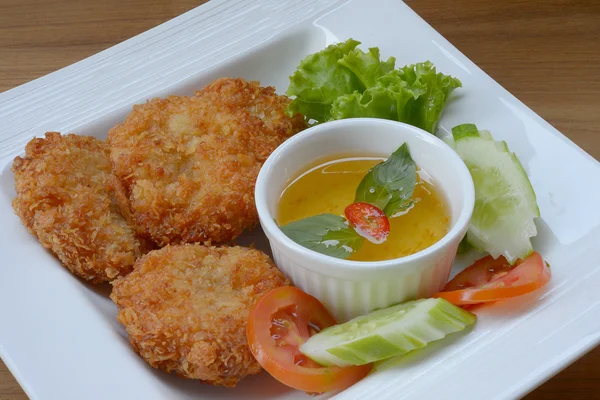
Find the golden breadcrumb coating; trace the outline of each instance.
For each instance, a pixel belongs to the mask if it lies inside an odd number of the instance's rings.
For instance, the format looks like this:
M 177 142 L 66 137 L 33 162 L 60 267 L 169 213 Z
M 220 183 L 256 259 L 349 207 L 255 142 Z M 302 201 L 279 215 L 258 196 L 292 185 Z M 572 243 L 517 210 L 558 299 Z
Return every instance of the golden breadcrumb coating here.
M 118 205 L 107 192 L 107 185 L 111 172 L 108 146 L 103 142 L 92 137 L 70 134 L 64 136 L 57 132 L 47 132 L 44 138 L 34 138 L 26 145 L 26 156 L 15 158 L 12 168 L 17 196 L 12 203 L 15 212 L 32 234 L 36 236 L 43 246 L 51 250 L 72 273 L 94 283 L 108 281 L 130 272 L 136 259 L 148 250 L 148 241 L 138 239 L 133 229 L 121 215 Z
M 114 174 L 120 179 L 122 207 L 140 234 L 150 238 L 160 245 L 193 242 L 210 242 L 214 244 L 230 242 L 244 230 L 256 224 L 258 220 L 254 202 L 254 187 L 259 170 L 270 153 L 286 139 L 306 127 L 303 117 L 299 114 L 290 119 L 284 112 L 290 101 L 288 97 L 276 95 L 273 87 L 260 87 L 257 82 L 249 82 L 239 79 L 224 78 L 216 81 L 190 97 L 171 96 L 164 99 L 155 98 L 142 105 L 137 105 L 123 123 L 113 128 L 108 135 Z
M 201 380 L 205 383 L 233 387 L 246 376 L 258 373 L 262 369 L 248 348 L 245 330 L 250 307 L 268 290 L 289 284 L 267 255 L 257 250 L 243 247 L 210 247 L 197 244 L 185 244 L 165 247 L 151 252 L 138 260 L 131 275 L 113 281 L 112 299 L 119 308 L 118 319 L 126 328 L 131 345 L 151 366 L 189 378 Z

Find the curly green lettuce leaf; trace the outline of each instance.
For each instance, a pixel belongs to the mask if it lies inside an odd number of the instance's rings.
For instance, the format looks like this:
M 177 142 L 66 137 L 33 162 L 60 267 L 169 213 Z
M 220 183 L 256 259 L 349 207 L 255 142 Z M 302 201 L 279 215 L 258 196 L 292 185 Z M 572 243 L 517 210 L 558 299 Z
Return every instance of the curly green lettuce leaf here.
M 381 61 L 379 49 L 375 47 L 364 52 L 357 48 L 360 42 L 350 39 L 345 42 L 329 46 L 325 49 L 305 58 L 291 77 L 287 94 L 295 97 L 286 110 L 289 116 L 300 113 L 313 123 L 318 123 L 339 119 L 365 117 L 388 119 L 408 123 L 434 133 L 443 109 L 452 91 L 462 85 L 458 79 L 437 72 L 435 66 L 429 61 L 395 69 L 395 58 L 391 57 L 386 61 Z
M 386 61 L 380 61 L 379 48 L 370 48 L 366 53 L 355 47 L 361 42 L 350 39 L 345 42 L 329 46 L 325 49 L 309 56 L 302 60 L 296 71 L 290 78 L 290 85 L 287 91 L 287 95 L 296 97 L 287 108 L 287 113 L 291 116 L 298 112 L 315 121 L 324 122 L 331 119 L 331 106 L 337 98 L 357 92 L 361 93 L 366 89 L 372 87 L 377 83 L 377 79 L 395 69 L 395 58 L 391 57 Z
M 350 39 L 345 42 L 329 46 L 324 50 L 310 55 L 303 59 L 295 72 L 290 78 L 290 84 L 287 91 L 287 96 L 296 96 L 287 109 L 288 115 L 292 116 L 299 112 L 308 118 L 321 122 L 329 119 L 331 105 L 338 97 L 360 89 L 364 89 L 360 81 L 353 72 L 337 62 L 352 51 L 360 42 Z
M 331 110 L 331 119 L 335 120 L 340 119 L 366 117 L 388 119 L 409 123 L 412 117 L 412 104 L 422 91 L 414 90 L 409 87 L 407 83 L 391 75 L 387 75 L 380 78 L 375 86 L 366 90 L 362 94 L 357 91 L 349 95 L 341 96 L 333 103 Z
M 435 67 L 429 61 L 405 67 L 391 71 L 377 79 L 375 86 L 367 89 L 362 93 L 356 91 L 349 95 L 341 96 L 333 103 L 331 111 L 331 119 L 339 119 L 363 117 L 383 118 L 411 124 L 432 133 L 437 129 L 437 124 L 450 93 L 462 84 L 458 79 L 436 72 Z
M 347 54 L 338 61 L 339 64 L 344 66 L 350 70 L 358 79 L 361 83 L 364 89 L 370 88 L 376 85 L 378 78 L 394 70 L 395 64 L 395 57 L 390 57 L 387 61 L 383 62 L 380 59 L 379 48 L 369 48 L 369 52 L 364 52 L 356 48 Z
M 436 68 L 431 62 L 427 61 L 400 68 L 403 78 L 413 90 L 421 89 L 424 93 L 417 98 L 412 109 L 412 120 L 407 122 L 434 134 L 444 106 L 453 90 L 462 86 L 461 82 L 456 78 L 441 73 L 437 73 Z

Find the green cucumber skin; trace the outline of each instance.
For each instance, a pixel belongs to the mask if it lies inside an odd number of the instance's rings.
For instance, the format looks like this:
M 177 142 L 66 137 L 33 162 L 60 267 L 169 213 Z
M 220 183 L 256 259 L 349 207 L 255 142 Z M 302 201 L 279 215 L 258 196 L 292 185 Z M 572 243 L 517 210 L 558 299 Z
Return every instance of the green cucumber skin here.
M 452 134 L 455 141 L 458 141 L 470 137 L 480 137 L 480 133 L 475 124 L 469 123 L 465 123 L 452 128 Z
M 517 167 L 524 176 L 527 177 L 527 182 L 529 185 L 530 193 L 531 197 L 530 202 L 536 205 L 533 210 L 535 217 L 540 217 L 540 213 L 539 206 L 537 202 L 537 197 L 525 170 L 522 164 L 516 155 L 516 154 L 511 152 L 510 154 L 513 161 L 517 166 Z M 508 151 L 508 146 L 507 149 Z
M 338 366 L 361 365 L 401 355 L 426 346 L 428 343 L 442 339 L 448 334 L 460 331 L 476 321 L 476 317 L 467 311 L 459 308 L 442 299 L 420 299 L 375 311 L 367 315 L 358 317 L 343 324 L 331 327 L 312 337 L 299 348 L 308 357 L 325 366 Z
M 452 129 L 454 148 L 465 162 L 474 179 L 476 191 L 476 206 L 466 239 L 469 244 L 478 251 L 486 251 L 496 258 L 502 255 L 512 264 L 518 259 L 525 258 L 534 251 L 530 239 L 538 233 L 533 219 L 541 216 L 535 192 L 523 166 L 514 153 L 510 151 L 505 141 L 494 141 L 489 131 L 479 131 L 475 134 L 476 125 L 472 124 L 463 124 Z M 495 192 L 493 182 L 497 182 L 499 188 L 506 188 L 506 193 L 501 190 Z M 508 212 L 502 210 L 507 207 Z

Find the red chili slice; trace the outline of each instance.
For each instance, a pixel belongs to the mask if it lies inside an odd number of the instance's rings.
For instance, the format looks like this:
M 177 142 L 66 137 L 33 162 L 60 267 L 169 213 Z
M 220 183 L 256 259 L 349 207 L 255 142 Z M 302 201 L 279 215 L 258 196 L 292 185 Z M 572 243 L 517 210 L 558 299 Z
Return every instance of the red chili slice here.
M 384 242 L 390 231 L 390 224 L 388 219 L 384 212 L 379 208 L 371 204 L 363 202 L 353 203 L 345 208 L 345 215 L 351 225 L 356 231 L 360 235 L 372 242 L 378 244 Z

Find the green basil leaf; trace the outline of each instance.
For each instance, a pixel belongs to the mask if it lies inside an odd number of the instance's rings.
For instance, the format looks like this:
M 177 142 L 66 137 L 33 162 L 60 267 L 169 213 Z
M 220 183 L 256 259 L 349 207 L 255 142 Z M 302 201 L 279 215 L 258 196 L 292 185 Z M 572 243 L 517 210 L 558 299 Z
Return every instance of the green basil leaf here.
M 375 179 L 375 175 L 372 173 L 373 169 L 371 169 L 360 182 L 357 188 L 354 202 L 366 202 L 374 205 L 383 210 L 392 199 L 392 195 L 385 186 L 381 186 Z
M 412 199 L 407 201 L 401 198 L 397 198 L 389 202 L 383 210 L 387 216 L 392 217 L 399 213 L 404 212 L 413 206 L 417 201 Z
M 331 214 L 322 214 L 292 222 L 280 227 L 283 233 L 295 242 L 311 250 L 327 255 L 338 258 L 345 259 L 358 250 L 364 242 L 364 238 L 359 235 L 352 228 L 348 226 L 345 219 L 339 216 Z
M 356 191 L 355 202 L 366 202 L 374 205 L 383 210 L 388 217 L 405 207 L 408 207 L 408 203 L 413 193 L 416 182 L 416 166 L 410 154 L 407 144 L 405 142 L 401 147 L 396 150 L 387 160 L 374 166 L 365 176 L 358 186 Z

